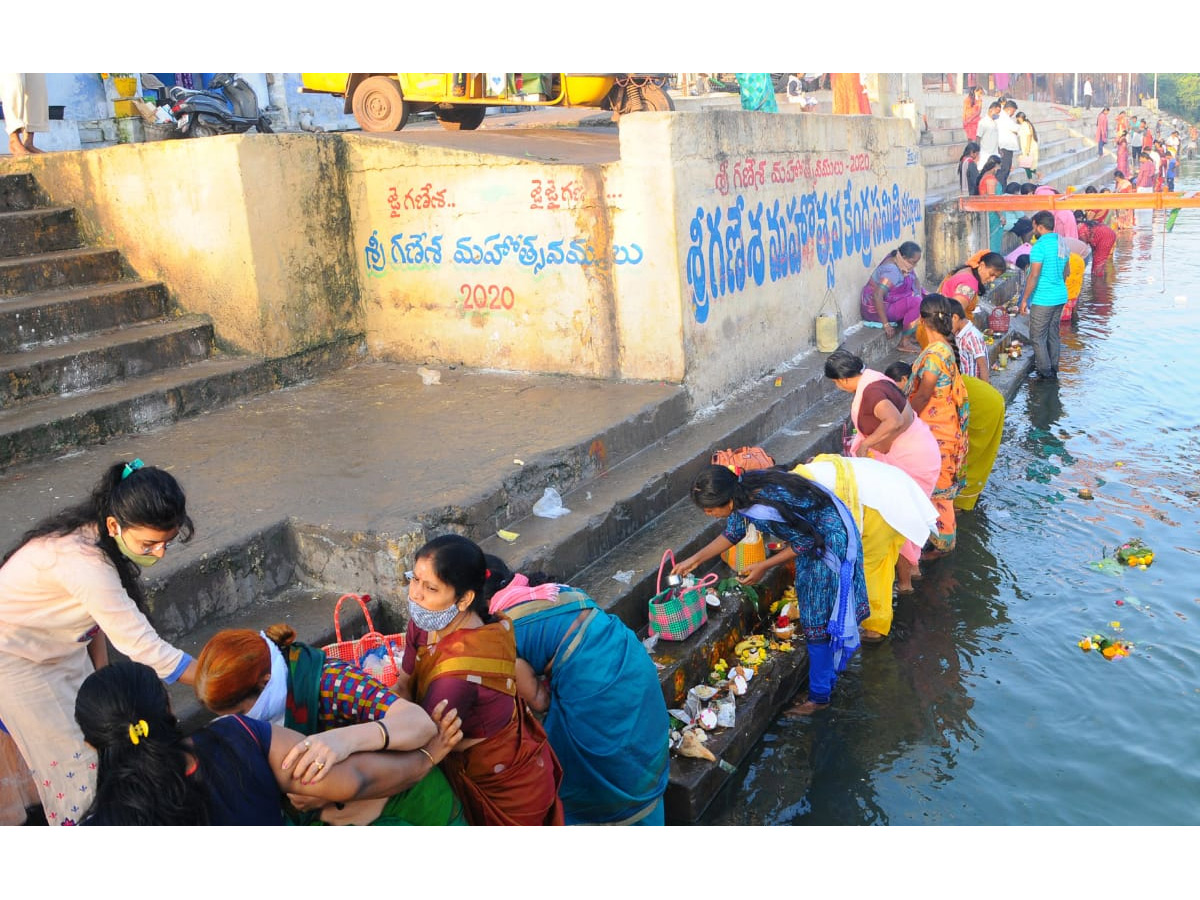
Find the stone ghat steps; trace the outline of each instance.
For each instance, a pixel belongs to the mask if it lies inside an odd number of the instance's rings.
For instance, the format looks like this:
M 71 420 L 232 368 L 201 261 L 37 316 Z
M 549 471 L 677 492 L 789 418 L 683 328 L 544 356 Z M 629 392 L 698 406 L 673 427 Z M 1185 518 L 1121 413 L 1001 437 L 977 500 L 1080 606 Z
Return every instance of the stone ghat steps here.
M 170 317 L 171 305 L 165 284 L 141 280 L 127 268 L 118 249 L 83 247 L 75 209 L 43 205 L 39 187 L 30 175 L 0 175 L 0 469 L 53 452 L 99 442 L 115 435 L 153 427 L 274 386 L 275 378 L 257 358 L 238 361 L 212 360 L 214 340 L 213 326 L 207 316 Z
M 250 394 L 269 390 L 278 385 L 272 368 L 262 360 L 236 358 L 211 358 L 146 376 L 114 382 L 80 395 L 44 397 L 0 412 L 0 469 L 64 450 L 100 443 L 113 436 L 134 433 L 196 415 Z
M 491 533 L 480 542 L 484 550 L 504 558 L 515 571 L 546 571 L 558 575 L 578 572 L 685 499 L 697 474 L 710 463 L 713 450 L 758 444 L 810 409 L 834 388 L 823 373 L 823 356 L 813 354 L 779 376 L 782 385 L 776 388 L 770 377 L 708 417 L 692 421 L 585 482 L 563 492 L 563 504 L 572 514 L 552 520 L 531 515 L 498 526 L 521 535 L 515 543 L 508 543 Z M 879 330 L 863 329 L 848 338 L 845 345 L 869 357 L 882 334 Z M 621 614 L 632 627 L 643 624 Z
M 837 446 L 850 399 L 823 377 L 823 358 L 815 354 L 781 375 L 787 387 L 775 388 L 772 378 L 707 418 L 689 422 L 670 397 L 659 402 L 662 433 L 635 452 L 609 453 L 606 465 L 562 492 L 571 515 L 555 520 L 531 517 L 498 523 L 478 512 L 453 528 L 482 536 L 501 526 L 522 535 L 513 545 L 492 536 L 481 541 L 517 569 L 541 568 L 590 593 L 597 601 L 645 638 L 646 612 L 663 550 L 670 545 L 682 558 L 718 533 L 721 523 L 703 516 L 687 495 L 692 479 L 716 447 L 764 444 L 783 463 Z M 341 590 L 328 590 L 331 580 L 344 589 L 371 590 L 370 566 L 390 564 L 384 544 L 398 540 L 399 535 L 338 535 L 329 530 L 287 521 L 254 536 L 223 535 L 224 549 L 182 559 L 151 586 L 154 618 L 163 635 L 194 654 L 221 627 L 261 628 L 276 621 L 288 621 L 304 641 L 320 645 L 331 639 L 333 601 Z M 733 646 L 759 623 L 757 610 L 727 598 L 696 634 L 683 643 L 660 641 L 652 657 L 662 666 L 659 679 L 669 707 L 681 707 L 689 687 L 704 682 L 716 658 L 731 658 Z M 739 703 L 739 726 L 712 736 L 714 750 L 732 767 L 742 760 L 776 714 L 805 684 L 807 665 L 802 641 L 789 653 L 779 653 Z M 730 773 L 709 762 L 673 759 L 667 802 L 670 821 L 695 821 Z M 871 360 L 887 351 L 881 330 L 861 329 L 846 339 L 846 345 Z M 384 596 L 374 622 L 384 632 L 404 630 L 397 588 L 392 596 Z M 207 716 L 185 687 L 172 690 L 179 716 L 194 726 Z M 609 434 L 610 446 L 628 445 L 646 426 L 630 423 L 625 434 Z M 786 584 L 778 571 L 761 591 L 768 605 Z M 621 569 L 635 572 L 628 586 L 610 577 Z M 527 459 L 521 473 L 542 465 L 539 459 Z M 726 576 L 732 573 L 718 560 L 711 567 Z M 590 491 L 594 510 L 584 508 Z M 409 553 L 424 539 L 417 535 Z M 348 637 L 362 633 L 348 627 Z
M 0 212 L 22 211 L 31 209 L 38 204 L 38 186 L 30 173 L 22 173 L 0 177 Z
M 203 360 L 210 355 L 213 337 L 212 325 L 207 317 L 189 316 L 116 328 L 95 334 L 71 335 L 69 340 L 21 350 L 0 356 L 0 408 L 9 409 L 20 403 L 48 396 L 61 396 L 92 389 L 120 380 L 153 373 Z
M 121 255 L 117 249 L 84 247 L 28 255 L 0 260 L 0 298 L 54 289 L 105 284 L 118 281 L 125 276 Z
M 164 285 L 152 282 L 119 282 L 41 291 L 28 296 L 17 296 L 0 299 L 0 355 L 47 344 L 60 343 L 80 334 L 101 332 L 114 329 L 128 322 L 142 322 L 164 318 L 167 314 L 168 301 Z

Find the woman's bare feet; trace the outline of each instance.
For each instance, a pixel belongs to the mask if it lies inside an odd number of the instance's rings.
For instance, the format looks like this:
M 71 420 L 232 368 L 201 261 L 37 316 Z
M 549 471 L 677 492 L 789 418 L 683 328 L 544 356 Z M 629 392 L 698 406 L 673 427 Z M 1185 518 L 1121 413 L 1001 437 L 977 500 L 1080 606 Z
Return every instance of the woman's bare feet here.
M 26 150 L 32 154 L 40 154 L 45 151 L 35 147 L 33 142 L 34 140 L 33 133 L 25 131 L 23 143 Z
M 896 348 L 897 352 L 904 353 L 917 353 L 921 351 L 921 346 L 907 337 L 903 337 Z
M 810 715 L 817 711 L 828 708 L 829 703 L 817 703 L 810 700 L 807 700 L 793 705 L 786 711 L 786 715 L 793 716 L 805 716 Z
M 9 135 L 9 151 L 14 157 L 19 156 L 29 155 L 33 152 L 25 144 L 22 139 L 22 134 L 20 130 Z

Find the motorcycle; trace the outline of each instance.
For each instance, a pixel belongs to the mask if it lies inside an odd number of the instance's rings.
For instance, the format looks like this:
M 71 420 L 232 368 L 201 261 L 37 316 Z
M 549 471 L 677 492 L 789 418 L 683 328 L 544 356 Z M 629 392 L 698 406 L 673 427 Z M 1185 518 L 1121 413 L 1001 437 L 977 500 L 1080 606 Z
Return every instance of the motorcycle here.
M 269 120 L 259 109 L 256 93 L 245 80 L 233 73 L 219 73 L 212 78 L 208 89 L 196 90 L 175 86 L 167 89 L 168 108 L 180 135 L 187 137 L 200 137 L 234 133 L 243 133 L 254 127 L 260 133 L 273 133 Z M 158 79 L 142 74 L 144 86 L 157 90 L 165 87 Z

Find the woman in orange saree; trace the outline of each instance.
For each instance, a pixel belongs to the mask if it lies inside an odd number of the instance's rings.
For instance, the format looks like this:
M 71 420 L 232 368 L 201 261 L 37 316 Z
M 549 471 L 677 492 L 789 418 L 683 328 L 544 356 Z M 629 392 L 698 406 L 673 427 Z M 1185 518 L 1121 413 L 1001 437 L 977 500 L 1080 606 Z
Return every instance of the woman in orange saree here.
M 463 805 L 470 825 L 563 825 L 563 808 L 557 793 L 563 772 L 543 729 L 517 694 L 517 655 L 513 625 L 505 615 L 490 616 L 483 590 L 488 571 L 482 550 L 470 540 L 454 534 L 437 537 L 417 551 L 409 586 L 409 622 L 402 673 L 394 691 L 410 694 L 427 711 L 447 698 L 463 720 L 463 740 L 442 763 L 443 771 Z
M 922 301 L 921 312 L 929 340 L 914 364 L 909 390 L 909 403 L 917 414 L 928 426 L 938 444 L 941 458 L 941 469 L 931 498 L 938 512 L 937 535 L 931 539 L 933 547 L 922 558 L 937 558 L 953 550 L 956 538 L 956 520 L 954 500 L 965 485 L 965 469 L 968 446 L 967 426 L 969 410 L 966 388 L 960 373 L 948 299 L 939 294 L 929 294 Z
M 862 84 L 859 73 L 831 73 L 831 82 L 833 94 L 833 113 L 838 114 L 871 114 L 870 104 L 865 89 Z

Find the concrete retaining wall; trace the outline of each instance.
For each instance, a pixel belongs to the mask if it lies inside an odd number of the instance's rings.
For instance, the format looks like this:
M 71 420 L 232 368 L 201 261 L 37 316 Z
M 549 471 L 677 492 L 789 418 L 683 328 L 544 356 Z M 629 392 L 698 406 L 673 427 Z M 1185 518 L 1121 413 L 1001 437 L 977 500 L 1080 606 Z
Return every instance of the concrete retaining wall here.
M 231 349 L 278 358 L 364 333 L 373 356 L 397 361 L 683 383 L 696 406 L 707 405 L 814 345 L 814 318 L 823 307 L 837 307 L 844 327 L 858 321 L 857 295 L 877 260 L 903 240 L 924 240 L 924 174 L 909 121 L 856 116 L 752 114 L 722 109 L 690 113 L 645 113 L 622 120 L 620 161 L 588 165 L 544 162 L 353 135 L 244 135 L 121 146 L 80 153 L 49 154 L 16 164 L 31 171 L 55 203 L 75 206 L 93 241 L 118 247 L 141 277 L 163 279 L 181 309 L 211 315 L 219 342 Z

